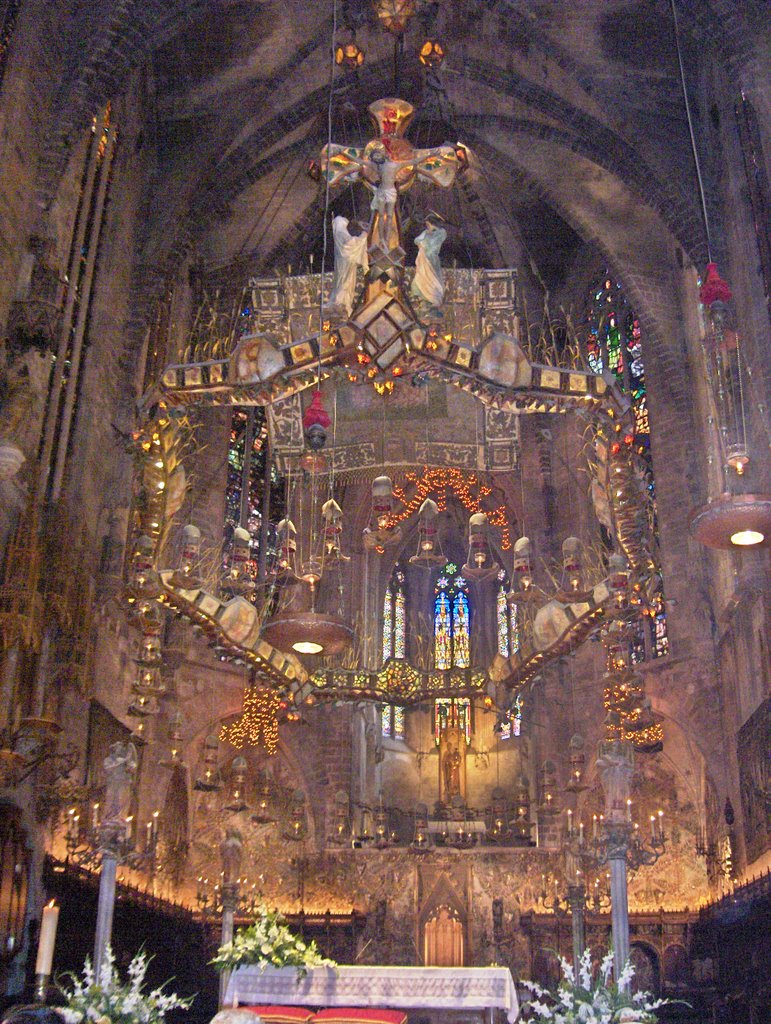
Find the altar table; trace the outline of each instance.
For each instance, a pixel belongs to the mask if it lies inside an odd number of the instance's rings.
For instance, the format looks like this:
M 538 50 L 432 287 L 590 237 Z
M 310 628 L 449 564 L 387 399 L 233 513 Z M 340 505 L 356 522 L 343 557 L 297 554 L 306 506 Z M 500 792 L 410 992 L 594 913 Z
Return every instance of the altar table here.
M 515 986 L 510 971 L 504 967 L 445 968 L 440 967 L 358 966 L 342 965 L 336 968 L 314 968 L 301 978 L 293 968 L 261 968 L 254 966 L 237 968 L 230 976 L 224 1002 L 226 1006 L 268 1004 L 301 1005 L 316 1007 L 375 1007 L 410 1010 L 429 1009 L 489 1011 L 495 1009 L 504 1009 L 509 1024 L 516 1020 L 519 1009 Z

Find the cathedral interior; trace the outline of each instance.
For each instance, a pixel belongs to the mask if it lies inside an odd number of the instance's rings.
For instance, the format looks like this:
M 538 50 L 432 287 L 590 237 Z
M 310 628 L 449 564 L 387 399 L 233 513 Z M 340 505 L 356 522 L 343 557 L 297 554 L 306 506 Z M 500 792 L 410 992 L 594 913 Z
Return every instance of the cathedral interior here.
M 77 0 L 0 0 L 0 788 L 0 975 L 5 1005 L 29 996 L 44 902 L 61 907 L 53 973 L 78 969 L 92 949 L 107 825 L 118 870 L 112 946 L 124 959 L 145 943 L 158 976 L 199 995 L 186 1020 L 208 1021 L 218 1005 L 212 959 L 229 899 L 239 926 L 265 903 L 341 963 L 510 967 L 513 977 L 555 982 L 579 888 L 587 946 L 602 953 L 611 935 L 608 827 L 625 824 L 630 955 L 641 987 L 688 1003 L 660 1010 L 666 1020 L 760 1023 L 769 1011 L 771 872 L 768 551 L 771 523 L 768 450 L 771 108 L 768 7 L 759 0 L 453 0 Z M 623 744 L 634 770 L 616 803 L 603 768 L 607 743 Z M 225 837 L 240 841 L 237 879 L 222 874 Z

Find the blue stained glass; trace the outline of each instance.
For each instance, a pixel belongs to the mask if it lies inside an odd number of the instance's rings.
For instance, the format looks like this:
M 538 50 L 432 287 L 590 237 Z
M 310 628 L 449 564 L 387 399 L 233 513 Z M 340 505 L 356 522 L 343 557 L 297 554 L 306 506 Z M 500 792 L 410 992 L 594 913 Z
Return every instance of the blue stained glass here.
M 449 599 L 445 591 L 441 590 L 436 597 L 435 604 L 434 633 L 434 653 L 435 667 L 439 670 L 447 670 L 452 667 L 451 622 L 451 613 Z
M 453 657 L 454 665 L 459 668 L 466 668 L 470 666 L 470 639 L 468 598 L 463 591 L 459 591 L 456 595 L 453 602 L 453 621 L 452 625 Z

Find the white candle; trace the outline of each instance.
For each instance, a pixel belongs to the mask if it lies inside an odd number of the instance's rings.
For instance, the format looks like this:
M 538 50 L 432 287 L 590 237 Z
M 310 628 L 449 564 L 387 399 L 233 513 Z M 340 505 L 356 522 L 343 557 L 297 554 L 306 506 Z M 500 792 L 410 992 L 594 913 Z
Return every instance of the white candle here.
M 43 908 L 43 910 L 35 970 L 36 975 L 43 975 L 50 976 L 53 958 L 59 914 L 59 908 L 53 900 Z
M 571 809 L 567 809 L 567 827 L 568 835 L 572 836 L 573 832 L 573 828 L 572 815 L 573 813 Z
M 579 821 L 579 839 L 583 844 L 584 836 L 584 824 L 582 820 L 580 823 Z

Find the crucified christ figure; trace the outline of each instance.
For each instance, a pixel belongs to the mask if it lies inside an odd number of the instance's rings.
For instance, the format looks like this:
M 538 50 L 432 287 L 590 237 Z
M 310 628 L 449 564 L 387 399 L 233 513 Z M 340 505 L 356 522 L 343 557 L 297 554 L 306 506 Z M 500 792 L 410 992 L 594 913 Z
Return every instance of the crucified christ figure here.
M 398 214 L 398 198 L 417 178 L 445 188 L 453 184 L 458 168 L 464 164 L 463 147 L 447 145 L 421 150 L 415 149 L 402 135 L 412 115 L 412 106 L 403 100 L 390 99 L 371 104 L 370 111 L 380 131 L 380 137 L 370 140 L 363 149 L 331 143 L 321 153 L 321 170 L 327 177 L 331 187 L 346 181 L 361 181 L 373 192 L 368 238 L 370 252 L 376 248 L 389 254 L 401 244 Z

